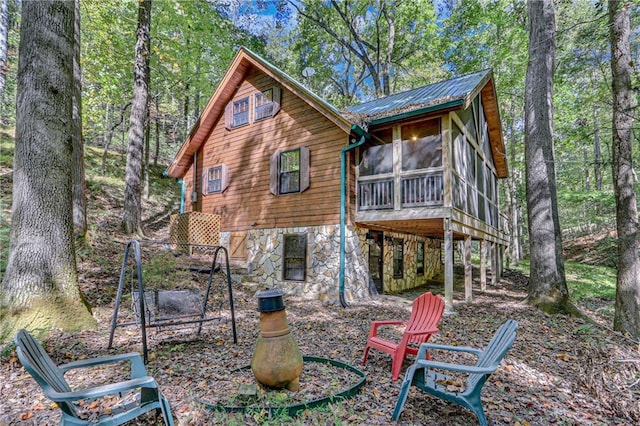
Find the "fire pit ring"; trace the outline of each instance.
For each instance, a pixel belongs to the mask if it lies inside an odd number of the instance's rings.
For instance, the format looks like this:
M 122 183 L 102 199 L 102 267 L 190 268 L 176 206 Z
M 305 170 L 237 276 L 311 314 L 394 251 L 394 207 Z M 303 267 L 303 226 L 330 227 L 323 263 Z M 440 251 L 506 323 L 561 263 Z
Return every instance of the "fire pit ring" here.
M 207 408 L 215 411 L 230 412 L 243 412 L 256 410 L 257 408 L 268 411 L 269 415 L 286 414 L 293 417 L 300 411 L 323 406 L 327 404 L 350 398 L 356 395 L 360 389 L 366 382 L 366 373 L 365 373 L 350 365 L 342 362 L 325 358 L 309 356 L 303 356 L 303 361 L 328 364 L 344 369 L 360 377 L 357 383 L 337 393 L 330 394 L 328 396 L 294 404 L 281 406 L 263 406 L 259 407 L 253 406 L 232 406 L 216 405 L 196 397 L 195 400 L 202 404 Z M 231 371 L 236 372 L 251 369 L 250 365 Z

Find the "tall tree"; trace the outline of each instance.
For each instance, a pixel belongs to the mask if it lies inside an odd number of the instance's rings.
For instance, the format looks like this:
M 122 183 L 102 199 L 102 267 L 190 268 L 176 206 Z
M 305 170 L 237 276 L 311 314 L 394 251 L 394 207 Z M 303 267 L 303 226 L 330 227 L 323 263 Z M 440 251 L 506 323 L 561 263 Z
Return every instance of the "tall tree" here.
M 360 91 L 365 95 L 379 97 L 424 83 L 424 79 L 439 73 L 440 62 L 434 59 L 439 51 L 433 47 L 437 45 L 438 37 L 433 2 L 423 0 L 415 1 L 400 1 L 378 0 L 373 2 L 360 0 L 348 2 L 332 0 L 328 1 L 310 0 L 299 2 L 289 0 L 290 5 L 295 8 L 300 16 L 317 26 L 326 35 L 317 37 L 324 42 L 320 49 L 309 44 L 303 47 L 301 54 L 329 60 L 336 63 L 335 74 L 346 74 L 340 60 L 349 52 L 365 70 L 366 78 L 359 80 L 371 86 L 361 86 Z M 352 73 L 352 77 L 360 74 L 359 69 L 347 70 Z M 329 48 L 328 39 L 333 40 L 333 44 L 337 48 Z M 423 66 L 437 62 L 437 66 Z
M 525 147 L 528 223 L 530 246 L 530 274 L 528 292 L 528 302 L 546 312 L 552 313 L 569 312 L 571 307 L 565 275 L 557 201 L 554 159 L 553 132 L 553 80 L 556 26 L 553 0 L 528 0 L 527 4 L 529 16 L 529 59 L 526 77 L 525 102 Z
M 72 203 L 72 179 L 69 173 L 72 165 L 73 46 L 74 42 L 74 4 L 73 0 L 49 2 L 31 0 L 23 2 L 20 35 L 12 216 L 9 258 L 0 293 L 0 340 L 5 340 L 21 327 L 41 331 L 55 327 L 70 330 L 92 327 L 96 324 L 79 289 L 73 238 Z
M 634 188 L 633 160 L 632 156 L 634 95 L 631 83 L 631 76 L 633 72 L 630 48 L 630 30 L 629 3 L 618 0 L 610 0 L 608 4 L 611 42 L 611 62 L 613 105 L 612 131 L 613 135 L 613 175 L 616 206 L 616 215 L 618 238 L 618 268 L 614 323 L 614 330 L 628 333 L 636 339 L 640 338 L 640 242 L 636 194 Z
M 8 72 L 7 60 L 8 46 L 9 13 L 9 0 L 0 0 L 0 108 L 4 94 L 6 80 L 6 76 Z
M 134 72 L 134 85 L 130 119 L 129 139 L 125 177 L 124 205 L 122 225 L 123 231 L 128 234 L 142 233 L 142 157 L 144 149 L 145 131 L 146 120 L 148 115 L 149 77 L 151 6 L 151 0 L 138 0 L 138 16 L 137 39 L 135 51 Z
M 87 230 L 86 204 L 87 204 L 85 189 L 84 146 L 82 127 L 82 79 L 80 39 L 80 7 L 79 0 L 75 0 L 74 37 L 74 48 L 73 71 L 74 82 L 73 91 L 73 164 L 72 170 L 73 184 L 73 219 L 75 234 L 81 238 L 85 237 Z

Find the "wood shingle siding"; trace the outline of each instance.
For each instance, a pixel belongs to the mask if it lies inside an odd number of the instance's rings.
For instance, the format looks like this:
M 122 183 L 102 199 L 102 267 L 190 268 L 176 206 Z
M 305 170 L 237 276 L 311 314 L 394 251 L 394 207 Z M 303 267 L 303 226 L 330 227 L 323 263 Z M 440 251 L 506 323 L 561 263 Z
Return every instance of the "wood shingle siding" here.
M 221 230 L 235 232 L 257 228 L 288 227 L 316 225 L 339 222 L 340 193 L 340 151 L 348 142 L 348 135 L 319 113 L 309 108 L 308 104 L 283 88 L 281 95 L 281 109 L 276 116 L 253 122 L 227 131 L 224 120 L 219 120 L 198 153 L 196 182 L 199 201 L 196 208 L 202 212 L 220 214 L 222 218 Z M 302 193 L 275 195 L 270 193 L 270 157 L 276 152 L 304 147 L 309 148 L 310 187 Z M 229 186 L 225 192 L 201 196 L 201 175 L 207 168 L 224 163 L 229 172 Z M 233 99 L 249 96 L 277 85 L 274 80 L 254 70 L 240 86 Z M 185 174 L 188 195 L 193 190 L 193 172 L 192 168 Z M 187 199 L 187 211 L 194 206 Z

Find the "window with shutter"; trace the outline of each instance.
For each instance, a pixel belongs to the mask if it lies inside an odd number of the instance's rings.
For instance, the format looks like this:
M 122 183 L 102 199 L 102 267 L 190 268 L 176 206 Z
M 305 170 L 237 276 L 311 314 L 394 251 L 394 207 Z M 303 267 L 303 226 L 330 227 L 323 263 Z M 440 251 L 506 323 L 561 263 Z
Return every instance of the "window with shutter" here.
M 221 193 L 226 189 L 228 185 L 228 173 L 227 169 L 225 165 L 218 165 L 213 167 L 208 168 L 203 174 L 203 182 L 202 186 L 203 190 L 203 194 L 208 195 L 206 194 Z
M 249 97 L 246 97 L 233 102 L 233 116 L 232 127 L 238 127 L 249 123 Z
M 309 186 L 309 149 L 306 147 L 301 147 L 296 149 L 276 152 L 271 158 L 271 174 L 270 190 L 274 195 L 304 192 Z
M 255 94 L 255 99 L 254 107 L 255 109 L 254 114 L 255 122 L 272 116 L 274 110 L 273 93 L 273 89 L 268 89 L 268 90 Z

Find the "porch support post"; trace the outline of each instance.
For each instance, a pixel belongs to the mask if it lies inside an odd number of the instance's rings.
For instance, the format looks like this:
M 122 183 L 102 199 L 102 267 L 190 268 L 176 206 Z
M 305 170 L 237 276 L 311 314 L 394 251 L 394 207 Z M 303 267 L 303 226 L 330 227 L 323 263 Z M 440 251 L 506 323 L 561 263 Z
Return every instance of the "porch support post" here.
M 464 260 L 465 282 L 465 300 L 468 304 L 472 302 L 472 266 L 471 255 L 472 243 L 471 236 L 467 235 L 464 240 Z
M 501 244 L 497 244 L 497 268 L 498 272 L 497 281 L 498 283 L 500 281 L 504 271 L 503 259 L 504 253 L 504 249 L 505 247 Z
M 497 284 L 498 280 L 499 271 L 498 270 L 498 263 L 497 259 L 498 255 L 497 254 L 498 252 L 497 247 L 498 247 L 497 243 L 493 242 L 491 244 L 491 268 L 492 274 L 491 285 L 494 286 Z
M 487 243 L 484 239 L 480 241 L 479 249 L 480 251 L 480 279 L 481 291 L 484 292 L 486 291 L 486 287 L 487 273 L 486 269 L 487 257 Z
M 445 295 L 445 308 L 446 312 L 453 312 L 453 285 L 454 277 L 453 272 L 454 256 L 453 233 L 451 226 L 451 219 L 447 217 L 444 220 L 444 249 L 445 253 L 444 260 L 444 273 Z

